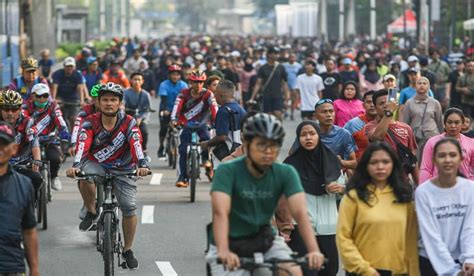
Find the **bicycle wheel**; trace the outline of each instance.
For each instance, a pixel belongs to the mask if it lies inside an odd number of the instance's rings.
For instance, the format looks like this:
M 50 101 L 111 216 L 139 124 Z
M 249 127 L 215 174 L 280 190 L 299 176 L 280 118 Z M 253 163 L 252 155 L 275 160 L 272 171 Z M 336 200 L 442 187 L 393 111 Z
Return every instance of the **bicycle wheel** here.
M 42 216 L 42 226 L 43 230 L 46 230 L 48 227 L 47 208 L 48 199 L 47 196 L 47 192 L 46 183 L 42 186 L 41 191 L 40 202 L 41 206 Z
M 198 153 L 196 150 L 192 150 L 190 154 L 191 161 L 190 174 L 190 201 L 195 203 L 196 186 L 197 179 L 199 174 Z
M 103 253 L 104 269 L 104 276 L 110 276 L 114 275 L 114 241 L 113 236 L 114 238 L 113 227 L 113 217 L 112 213 L 108 212 L 104 214 L 103 225 L 104 229 L 103 236 L 103 250 L 102 255 Z

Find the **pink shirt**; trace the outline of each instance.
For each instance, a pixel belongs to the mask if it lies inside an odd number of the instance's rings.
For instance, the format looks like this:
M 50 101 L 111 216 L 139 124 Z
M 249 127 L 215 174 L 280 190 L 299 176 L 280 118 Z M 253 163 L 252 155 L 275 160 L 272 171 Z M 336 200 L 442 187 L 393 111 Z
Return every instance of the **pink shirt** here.
M 365 113 L 365 109 L 363 107 L 363 102 L 357 99 L 350 100 L 336 99 L 333 104 L 335 112 L 335 123 L 337 126 L 344 127 L 345 123 L 352 119 L 352 118 L 356 117 Z
M 433 152 L 435 144 L 440 140 L 446 137 L 446 133 L 442 133 L 431 138 L 427 141 L 424 147 L 420 168 L 419 185 L 430 179 L 438 175 L 438 172 L 432 161 L 433 156 L 434 152 Z M 463 153 L 464 160 L 460 165 L 460 171 L 467 179 L 474 180 L 474 139 L 468 137 L 462 134 L 461 134 L 458 140 L 460 143 Z

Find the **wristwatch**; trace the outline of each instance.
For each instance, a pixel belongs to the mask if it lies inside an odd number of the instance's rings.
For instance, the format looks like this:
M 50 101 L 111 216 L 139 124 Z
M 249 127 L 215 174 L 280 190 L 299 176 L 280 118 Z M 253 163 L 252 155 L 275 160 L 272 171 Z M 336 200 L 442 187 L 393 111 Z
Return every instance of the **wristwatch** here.
M 393 116 L 393 112 L 388 110 L 386 111 L 384 111 L 384 115 L 387 117 L 392 117 Z

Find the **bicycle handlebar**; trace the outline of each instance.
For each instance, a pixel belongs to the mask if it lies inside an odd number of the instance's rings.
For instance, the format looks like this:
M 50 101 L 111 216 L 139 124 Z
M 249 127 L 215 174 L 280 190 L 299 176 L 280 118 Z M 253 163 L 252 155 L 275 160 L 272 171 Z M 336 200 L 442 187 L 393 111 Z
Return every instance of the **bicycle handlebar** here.
M 131 179 L 137 180 L 142 178 L 141 176 L 137 176 L 137 170 L 134 170 L 125 172 L 121 172 L 115 171 L 114 173 L 98 174 L 88 174 L 81 170 L 80 171 L 76 173 L 76 175 L 75 179 L 78 180 L 85 180 L 96 177 L 108 179 L 113 179 L 122 176 L 124 176 Z M 151 175 L 152 173 L 150 169 L 147 173 L 147 175 Z
M 289 259 L 280 259 L 276 258 L 264 259 L 262 254 L 258 254 L 261 256 L 252 258 L 250 257 L 239 257 L 241 268 L 247 270 L 253 270 L 259 268 L 272 268 L 276 269 L 278 264 L 289 263 L 293 263 L 302 266 L 308 267 L 307 257 L 297 257 Z M 325 258 L 322 265 L 321 270 L 328 263 L 328 259 Z M 222 259 L 216 258 L 218 264 L 222 264 Z

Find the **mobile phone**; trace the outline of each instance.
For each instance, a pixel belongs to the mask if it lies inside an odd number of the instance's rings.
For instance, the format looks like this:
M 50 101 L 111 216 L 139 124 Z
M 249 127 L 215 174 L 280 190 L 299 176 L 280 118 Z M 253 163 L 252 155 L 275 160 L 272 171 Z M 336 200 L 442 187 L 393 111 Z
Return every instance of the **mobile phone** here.
M 390 88 L 388 89 L 389 95 L 388 94 L 389 101 L 396 101 L 397 99 L 397 95 L 398 89 L 396 88 Z

